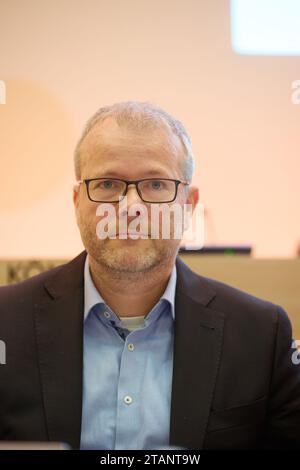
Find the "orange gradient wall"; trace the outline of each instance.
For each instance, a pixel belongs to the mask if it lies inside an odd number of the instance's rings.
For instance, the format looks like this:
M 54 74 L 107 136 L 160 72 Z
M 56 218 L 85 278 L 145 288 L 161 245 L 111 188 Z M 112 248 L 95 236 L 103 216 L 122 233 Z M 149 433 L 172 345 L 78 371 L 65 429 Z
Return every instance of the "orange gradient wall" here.
M 299 204 L 300 200 L 300 137 L 300 105 L 291 104 L 292 82 L 300 78 L 300 57 L 262 57 L 240 56 L 233 52 L 230 41 L 230 17 L 229 2 L 224 0 L 109 0 L 39 0 L 12 0 L 0 2 L 0 79 L 6 84 L 6 104 L 0 104 L 0 257 L 73 257 L 83 248 L 77 229 L 72 202 L 73 169 L 72 152 L 85 121 L 98 107 L 120 101 L 132 99 L 153 101 L 184 122 L 192 140 L 197 166 L 194 182 L 199 185 L 201 201 L 206 206 L 206 244 L 253 244 L 255 257 L 291 257 L 296 254 L 300 240 Z

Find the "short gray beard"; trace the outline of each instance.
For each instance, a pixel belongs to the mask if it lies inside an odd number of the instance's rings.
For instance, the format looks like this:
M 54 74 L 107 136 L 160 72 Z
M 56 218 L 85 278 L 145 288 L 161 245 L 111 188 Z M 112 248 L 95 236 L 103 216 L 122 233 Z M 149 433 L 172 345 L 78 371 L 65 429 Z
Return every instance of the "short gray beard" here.
M 163 249 L 153 244 L 146 249 L 138 248 L 139 254 L 132 245 L 130 248 L 122 247 L 124 248 L 111 249 L 104 243 L 100 246 L 92 247 L 90 254 L 105 270 L 110 272 L 115 277 L 124 278 L 124 275 L 132 278 L 155 270 L 162 267 L 170 262 L 175 257 L 174 248 L 165 246 Z
M 98 265 L 116 279 L 124 279 L 126 277 L 132 280 L 139 278 L 145 273 L 159 271 L 165 266 L 170 265 L 175 258 L 179 248 L 179 244 L 169 243 L 170 241 L 152 240 L 152 244 L 145 240 L 137 241 L 137 248 L 130 242 L 131 246 L 126 247 L 124 242 L 124 247 L 111 248 L 113 240 L 106 239 L 101 241 L 97 239 L 88 226 L 85 225 L 84 220 L 80 217 L 79 222 L 79 226 L 83 243 L 88 253 Z M 145 247 L 142 246 L 145 241 Z

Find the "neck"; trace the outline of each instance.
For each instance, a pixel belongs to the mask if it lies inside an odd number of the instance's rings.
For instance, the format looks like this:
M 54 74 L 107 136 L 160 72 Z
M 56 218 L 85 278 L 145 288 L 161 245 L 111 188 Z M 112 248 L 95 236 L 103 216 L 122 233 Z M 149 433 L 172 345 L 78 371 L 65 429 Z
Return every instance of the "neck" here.
M 147 315 L 158 301 L 166 289 L 175 261 L 174 257 L 164 265 L 160 265 L 146 272 L 140 273 L 118 273 L 118 275 L 97 262 L 96 260 L 89 256 L 89 265 L 91 276 L 96 287 L 101 296 L 108 306 L 119 316 L 126 317 Z

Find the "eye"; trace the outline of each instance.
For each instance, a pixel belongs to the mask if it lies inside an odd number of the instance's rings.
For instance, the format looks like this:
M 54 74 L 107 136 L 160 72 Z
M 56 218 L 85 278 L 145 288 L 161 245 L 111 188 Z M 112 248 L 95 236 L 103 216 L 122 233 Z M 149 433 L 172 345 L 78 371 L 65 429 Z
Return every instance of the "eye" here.
M 113 186 L 114 182 L 111 180 L 104 180 L 106 181 L 101 181 L 99 184 L 99 186 L 103 189 L 111 189 Z
M 163 182 L 160 180 L 155 180 L 151 181 L 151 189 L 158 190 L 162 189 L 163 187 Z

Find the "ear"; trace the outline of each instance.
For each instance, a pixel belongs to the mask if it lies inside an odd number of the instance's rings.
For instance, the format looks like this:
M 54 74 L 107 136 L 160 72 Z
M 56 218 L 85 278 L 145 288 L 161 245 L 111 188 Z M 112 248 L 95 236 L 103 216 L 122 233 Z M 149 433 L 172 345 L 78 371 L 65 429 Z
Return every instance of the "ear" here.
M 79 189 L 80 185 L 76 184 L 73 187 L 73 201 L 75 209 L 78 207 L 79 191 Z
M 193 186 L 189 186 L 188 194 L 187 196 L 186 203 L 192 205 L 192 211 L 194 211 L 195 207 L 199 201 L 199 189 L 197 186 L 191 185 Z

